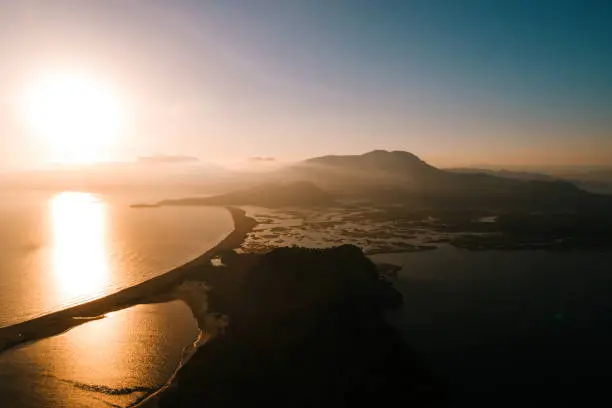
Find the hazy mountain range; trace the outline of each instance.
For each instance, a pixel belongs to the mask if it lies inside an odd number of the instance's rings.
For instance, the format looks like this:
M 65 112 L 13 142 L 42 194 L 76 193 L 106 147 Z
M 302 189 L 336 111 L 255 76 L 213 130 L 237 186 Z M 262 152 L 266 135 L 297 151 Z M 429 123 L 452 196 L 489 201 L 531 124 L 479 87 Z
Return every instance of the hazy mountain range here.
M 584 195 L 582 190 L 601 193 L 612 192 L 612 169 L 583 170 L 574 174 L 556 175 L 534 172 L 476 168 L 440 169 L 430 165 L 410 152 L 375 150 L 361 155 L 332 155 L 313 158 L 269 171 L 235 171 L 188 156 L 164 156 L 140 157 L 137 162 L 108 163 L 86 166 L 58 166 L 41 170 L 0 175 L 0 186 L 17 188 L 80 189 L 98 190 L 141 187 L 146 188 L 157 187 L 183 189 L 205 193 L 226 193 L 267 183 L 288 183 L 300 181 L 307 181 L 336 194 L 348 194 L 390 199 L 396 196 L 406 199 L 412 196 L 435 196 L 439 199 L 445 196 L 474 200 L 478 198 L 531 196 L 537 199 L 542 196 L 564 200 Z
M 455 209 L 491 209 L 507 211 L 574 211 L 587 209 L 601 212 L 612 200 L 605 197 L 589 193 L 569 182 L 546 177 L 524 177 L 490 174 L 482 172 L 447 171 L 432 166 L 409 152 L 376 150 L 360 155 L 325 156 L 309 159 L 275 171 L 245 176 L 224 194 L 203 198 L 197 196 L 162 202 L 162 204 L 187 205 L 251 205 L 274 206 L 309 205 L 328 205 L 332 202 L 368 202 L 375 206 L 397 204 L 414 208 L 421 207 Z
M 612 194 L 612 168 L 577 168 L 573 169 L 569 168 L 544 170 L 540 172 L 482 168 L 471 168 L 457 168 L 445 169 L 449 171 L 462 174 L 472 174 L 477 173 L 522 180 L 531 180 L 552 181 L 561 180 L 570 182 L 587 191 L 600 194 Z

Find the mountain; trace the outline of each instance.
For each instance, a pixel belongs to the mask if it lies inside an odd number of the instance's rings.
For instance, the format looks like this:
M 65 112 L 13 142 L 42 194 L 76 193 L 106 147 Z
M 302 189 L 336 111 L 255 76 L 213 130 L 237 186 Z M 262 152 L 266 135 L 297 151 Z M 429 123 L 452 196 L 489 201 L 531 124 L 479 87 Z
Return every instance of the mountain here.
M 463 174 L 485 174 L 499 177 L 523 180 L 558 181 L 567 181 L 586 191 L 597 194 L 612 194 L 612 171 L 610 168 L 577 170 L 572 171 L 566 170 L 559 172 L 546 173 L 542 172 L 488 169 L 489 168 L 452 168 L 446 170 L 454 173 Z
M 521 208 L 532 210 L 543 208 L 558 210 L 572 210 L 598 200 L 569 182 L 546 178 L 532 179 L 528 177 L 501 177 L 496 174 L 455 172 L 442 170 L 430 165 L 410 152 L 376 150 L 361 155 L 326 156 L 308 159 L 276 173 L 276 178 L 287 181 L 306 180 L 350 198 L 365 199 L 374 202 L 398 203 L 430 206 L 465 207 L 483 206 L 499 208 Z
M 351 170 L 360 169 L 366 174 L 374 172 L 376 174 L 388 174 L 399 173 L 425 176 L 423 175 L 439 174 L 440 170 L 428 164 L 415 155 L 411 153 L 403 151 L 395 151 L 376 150 L 360 155 L 344 155 L 340 156 L 334 155 L 320 157 L 309 159 L 302 163 L 306 166 L 317 166 L 333 168 L 343 168 Z
M 584 169 L 582 170 L 566 171 L 559 174 L 559 177 L 570 181 L 582 188 L 593 193 L 612 195 L 612 168 L 606 168 Z
M 314 182 L 327 187 L 338 188 L 344 190 L 367 185 L 387 186 L 391 187 L 399 185 L 418 187 L 440 177 L 442 171 L 423 161 L 415 155 L 402 151 L 393 151 L 375 150 L 361 155 L 334 155 L 312 158 L 296 164 L 280 172 L 282 178 L 293 180 L 299 179 Z
M 445 170 L 453 173 L 464 174 L 485 174 L 493 176 L 521 180 L 557 181 L 561 179 L 550 175 L 541 173 L 509 170 L 497 170 L 482 168 L 471 168 L 450 168 Z
M 502 172 L 491 172 L 449 171 L 435 168 L 410 152 L 376 150 L 360 155 L 334 155 L 311 158 L 282 169 L 243 177 L 240 183 L 226 184 L 222 194 L 205 197 L 189 197 L 162 201 L 157 205 L 252 205 L 268 207 L 299 206 L 321 206 L 349 204 L 357 202 L 388 208 L 399 206 L 405 209 L 419 210 L 424 208 L 455 211 L 476 210 L 530 214 L 538 212 L 557 213 L 607 214 L 612 204 L 612 197 L 590 193 L 569 182 L 552 178 Z

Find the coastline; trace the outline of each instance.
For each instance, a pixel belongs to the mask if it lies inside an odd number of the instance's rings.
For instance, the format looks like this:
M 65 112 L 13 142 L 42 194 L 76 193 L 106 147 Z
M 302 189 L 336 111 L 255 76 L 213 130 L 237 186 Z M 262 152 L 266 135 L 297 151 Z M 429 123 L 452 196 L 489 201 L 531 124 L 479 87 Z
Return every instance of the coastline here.
M 258 406 L 291 406 L 302 407 L 356 404 L 363 401 L 370 405 L 388 402 L 431 407 L 445 407 L 446 393 L 445 383 L 432 374 L 419 356 L 403 342 L 398 332 L 384 320 L 384 312 L 401 307 L 402 297 L 385 277 L 396 268 L 385 264 L 380 267 L 367 258 L 361 249 L 351 244 L 323 249 L 292 247 L 275 249 L 266 254 L 230 253 L 222 255 L 223 265 L 210 275 L 213 280 L 210 302 L 212 311 L 229 316 L 231 322 L 223 336 L 215 337 L 197 351 L 176 373 L 175 379 L 135 407 L 160 408 L 179 406 L 237 406 L 247 400 Z
M 166 391 L 175 384 L 179 372 L 197 352 L 199 348 L 205 345 L 209 340 L 202 342 L 203 331 L 200 327 L 200 332 L 195 341 L 183 349 L 183 355 L 179 361 L 176 368 L 166 382 L 154 391 L 145 395 L 140 399 L 133 403 L 129 408 L 158 408 L 158 404 L 159 400 Z
M 194 267 L 205 265 L 220 251 L 238 248 L 256 224 L 255 220 L 247 216 L 244 210 L 234 207 L 224 207 L 229 211 L 234 223 L 234 228 L 228 235 L 215 246 L 194 259 L 159 276 L 122 290 L 108 296 L 6 327 L 0 328 L 0 353 L 18 345 L 57 335 L 70 329 L 94 319 L 103 318 L 104 314 L 143 303 L 153 303 L 157 302 L 155 298 L 166 294 L 177 284 L 186 278 Z
M 350 245 L 320 250 L 290 248 L 274 251 L 269 255 L 236 254 L 232 251 L 240 246 L 258 222 L 240 208 L 226 207 L 234 222 L 234 229 L 215 246 L 196 258 L 164 274 L 106 297 L 15 325 L 0 329 L 0 352 L 24 343 L 54 336 L 93 319 L 105 318 L 103 314 L 141 304 L 159 303 L 174 299 L 183 282 L 196 278 L 196 285 L 205 284 L 198 277 L 215 256 L 220 256 L 227 270 L 216 269 L 210 276 L 212 285 L 217 288 L 211 301 L 219 307 L 214 310 L 232 316 L 232 327 L 222 340 L 211 337 L 201 338 L 206 332 L 199 319 L 200 334 L 194 342 L 186 346 L 175 370 L 165 383 L 128 405 L 129 407 L 152 408 L 171 406 L 173 398 L 196 398 L 190 387 L 190 378 L 200 378 L 201 372 L 209 373 L 206 379 L 210 386 L 225 379 L 223 374 L 210 372 L 206 362 L 207 356 L 218 355 L 228 357 L 230 370 L 243 367 L 242 360 L 256 352 L 263 352 L 258 367 L 264 367 L 273 377 L 287 370 L 270 363 L 279 348 L 285 350 L 286 358 L 292 360 L 300 355 L 298 349 L 310 353 L 308 360 L 316 363 L 310 370 L 314 373 L 331 373 L 331 363 L 318 352 L 320 348 L 327 350 L 324 354 L 336 354 L 354 342 L 354 333 L 364 340 L 349 350 L 351 354 L 367 355 L 370 362 L 364 366 L 351 357 L 339 366 L 351 368 L 340 376 L 351 381 L 350 389 L 360 390 L 368 384 L 369 372 L 389 384 L 382 393 L 368 394 L 371 399 L 394 394 L 400 379 L 407 379 L 412 389 L 405 398 L 418 401 L 439 399 L 421 387 L 438 389 L 437 383 L 415 358 L 412 352 L 404 349 L 397 334 L 381 320 L 380 311 L 398 303 L 398 296 L 388 285 L 380 283 L 376 269 L 359 248 Z M 288 285 L 286 270 L 302 270 L 312 290 L 306 292 Z M 271 281 L 281 282 L 280 293 L 270 294 L 262 304 L 259 294 Z M 282 302 L 268 310 L 268 300 L 279 301 L 286 289 L 295 292 L 289 305 Z M 288 385 L 305 384 L 310 376 L 288 380 Z M 293 323 L 279 332 L 278 323 L 288 319 Z M 243 287 L 238 281 L 247 276 L 250 283 Z M 324 396 L 327 391 L 319 389 L 312 395 Z M 267 264 L 274 276 L 263 274 Z M 247 297 L 235 295 L 245 288 Z M 314 381 L 314 386 L 319 387 L 327 381 Z M 297 310 L 309 310 L 307 314 L 295 314 Z M 353 291 L 347 296 L 345 287 L 352 287 Z M 319 271 L 311 282 L 312 270 Z M 183 300 L 194 310 L 188 298 Z M 179 381 L 180 389 L 172 386 Z M 355 379 L 352 372 L 360 373 Z M 324 290 L 319 291 L 322 282 Z

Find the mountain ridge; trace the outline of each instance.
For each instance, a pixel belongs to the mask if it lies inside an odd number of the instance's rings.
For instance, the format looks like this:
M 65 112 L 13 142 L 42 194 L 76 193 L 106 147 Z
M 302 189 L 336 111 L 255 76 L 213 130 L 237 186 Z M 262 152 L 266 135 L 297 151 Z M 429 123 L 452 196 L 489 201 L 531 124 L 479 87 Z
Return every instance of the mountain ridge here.
M 507 208 L 514 207 L 532 210 L 539 209 L 553 209 L 557 211 L 573 211 L 600 199 L 565 180 L 525 180 L 484 173 L 459 173 L 440 169 L 429 164 L 411 152 L 399 151 L 374 150 L 360 155 L 331 155 L 312 158 L 305 160 L 276 173 L 276 178 L 285 182 L 300 180 L 312 182 L 324 189 L 349 197 L 383 203 L 412 203 L 416 205 L 453 206 L 486 206 L 498 208 Z
M 255 177 L 245 178 L 239 189 L 227 188 L 223 194 L 206 197 L 187 197 L 177 200 L 162 200 L 158 205 L 258 205 L 267 207 L 300 206 L 328 206 L 334 203 L 367 202 L 373 205 L 399 205 L 412 208 L 442 208 L 455 210 L 485 208 L 497 211 L 520 211 L 528 213 L 540 211 L 567 212 L 605 212 L 612 203 L 610 197 L 590 193 L 567 181 L 519 179 L 483 173 L 460 173 L 439 169 L 430 165 L 411 152 L 375 150 L 359 155 L 331 155 L 311 158 L 279 170 L 259 174 Z
M 347 166 L 354 165 L 362 165 L 369 169 L 390 170 L 399 170 L 404 169 L 416 170 L 424 172 L 429 171 L 441 171 L 430 165 L 414 154 L 406 151 L 401 151 L 373 150 L 359 155 L 328 155 L 307 159 L 298 164 L 298 166 L 303 165 Z

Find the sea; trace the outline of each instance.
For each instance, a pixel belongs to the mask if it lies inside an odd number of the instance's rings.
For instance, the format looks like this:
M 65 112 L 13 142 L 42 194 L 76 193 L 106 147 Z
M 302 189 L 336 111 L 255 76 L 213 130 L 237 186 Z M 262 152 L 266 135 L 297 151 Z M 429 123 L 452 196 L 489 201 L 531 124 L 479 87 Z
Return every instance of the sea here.
M 467 251 L 444 244 L 432 251 L 372 255 L 373 261 L 394 263 L 403 266 L 394 284 L 404 296 L 404 306 L 387 317 L 436 376 L 448 384 L 450 407 L 583 406 L 612 406 L 608 388 L 612 358 L 612 252 L 600 251 L 555 252 L 537 251 Z M 223 208 L 197 207 L 131 208 L 133 202 L 154 202 L 170 195 L 108 195 L 74 191 L 72 192 L 0 192 L 0 328 L 109 294 L 163 273 L 199 255 L 220 241 L 233 227 L 231 217 Z M 114 312 L 53 337 L 16 347 L 0 354 L 0 407 L 29 408 L 131 407 L 167 382 L 177 368 L 185 350 L 194 343 L 199 331 L 189 309 L 180 301 L 140 306 Z
M 107 295 L 164 273 L 198 256 L 222 240 L 233 228 L 232 218 L 225 209 L 210 207 L 175 207 L 133 208 L 129 205 L 138 202 L 154 202 L 169 196 L 133 194 L 108 195 L 77 191 L 55 192 L 34 191 L 0 192 L 0 327 L 5 327 Z M 17 408 L 44 407 L 85 407 L 132 406 L 165 383 L 176 370 L 184 350 L 196 340 L 198 333 L 197 323 L 186 305 L 178 301 L 163 304 L 141 305 L 108 314 L 105 318 L 81 325 L 57 336 L 22 345 L 0 354 L 0 406 Z
M 403 267 L 394 286 L 403 294 L 404 306 L 387 318 L 400 331 L 406 342 L 423 360 L 436 376 L 449 386 L 449 407 L 531 407 L 544 406 L 567 407 L 612 407 L 612 395 L 609 390 L 612 362 L 612 251 L 549 252 L 544 251 L 469 251 L 442 244 L 437 250 L 423 252 L 374 255 L 373 261 L 394 263 Z

